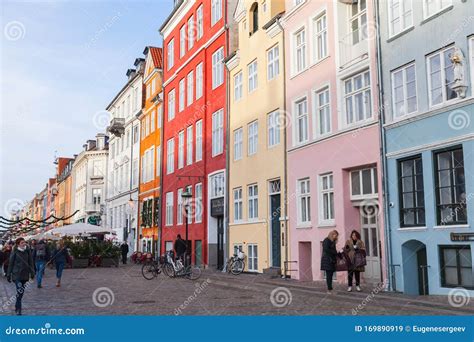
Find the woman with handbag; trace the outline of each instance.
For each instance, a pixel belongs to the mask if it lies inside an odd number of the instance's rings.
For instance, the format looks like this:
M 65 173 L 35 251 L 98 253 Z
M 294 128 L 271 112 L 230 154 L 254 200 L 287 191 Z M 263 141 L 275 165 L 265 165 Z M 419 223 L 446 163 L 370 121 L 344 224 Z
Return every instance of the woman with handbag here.
M 326 275 L 327 290 L 328 294 L 332 294 L 333 287 L 332 284 L 333 275 L 336 270 L 336 260 L 337 254 L 336 245 L 339 233 L 335 229 L 329 233 L 327 238 L 324 239 L 323 244 L 323 250 L 321 260 L 321 270 L 325 271 Z
M 361 291 L 360 284 L 360 273 L 365 271 L 365 245 L 361 239 L 361 236 L 359 232 L 354 229 L 351 233 L 351 237 L 346 242 L 345 246 L 345 250 L 350 260 L 350 265 L 348 271 L 348 292 L 352 291 L 353 279 L 355 275 L 356 289 L 359 293 Z

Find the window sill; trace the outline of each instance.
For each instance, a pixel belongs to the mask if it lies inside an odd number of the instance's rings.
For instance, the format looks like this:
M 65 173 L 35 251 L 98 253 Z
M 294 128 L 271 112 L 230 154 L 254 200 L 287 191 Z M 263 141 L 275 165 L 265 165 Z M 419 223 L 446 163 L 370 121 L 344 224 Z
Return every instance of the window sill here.
M 311 229 L 313 228 L 311 224 L 297 224 L 296 227 L 296 229 Z
M 424 231 L 428 230 L 426 226 L 420 227 L 413 226 L 415 227 L 401 227 L 396 230 L 399 231 L 407 231 L 411 232 L 416 231 Z
M 309 66 L 309 70 L 310 69 L 322 63 L 326 60 L 330 58 L 331 56 L 329 53 L 328 55 L 320 59 L 312 61 L 311 65 Z
M 388 43 L 389 43 L 397 39 L 411 31 L 414 30 L 414 26 L 413 25 L 409 27 L 389 37 L 386 41 Z
M 453 9 L 454 6 L 451 3 L 451 5 L 443 9 L 438 12 L 433 14 L 430 16 L 426 18 L 421 21 L 420 26 L 423 25 L 428 22 L 436 18 L 449 11 Z
M 325 222 L 321 223 L 318 224 L 318 228 L 335 228 L 336 226 L 335 222 L 333 221 L 329 222 Z
M 462 224 L 456 225 L 456 224 L 454 225 L 446 225 L 438 226 L 440 225 L 434 226 L 433 225 L 433 229 L 440 230 L 457 229 L 461 228 L 462 229 L 469 229 L 470 227 L 470 225 L 468 224 Z

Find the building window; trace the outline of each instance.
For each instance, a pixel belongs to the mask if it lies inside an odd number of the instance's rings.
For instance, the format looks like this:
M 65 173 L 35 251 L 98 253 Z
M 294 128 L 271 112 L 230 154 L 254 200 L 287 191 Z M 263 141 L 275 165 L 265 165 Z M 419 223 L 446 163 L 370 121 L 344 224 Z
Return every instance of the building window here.
M 169 192 L 167 193 L 166 194 L 166 220 L 165 222 L 166 226 L 172 226 L 173 224 L 173 201 L 174 203 L 173 196 L 173 192 Z
M 249 124 L 248 125 L 248 156 L 253 155 L 257 153 L 258 147 L 258 121 L 255 121 Z
M 440 263 L 441 273 L 441 285 L 444 287 L 462 287 L 470 289 L 474 289 L 471 248 L 469 245 L 452 245 L 450 246 L 439 246 Z
M 234 222 L 237 222 L 242 221 L 243 217 L 243 211 L 242 192 L 242 188 L 237 188 L 233 190 L 234 212 Z
M 217 23 L 222 17 L 222 0 L 211 0 L 211 27 Z
M 267 78 L 268 80 L 272 80 L 274 78 L 279 75 L 279 46 L 277 45 L 267 51 Z
M 194 85 L 194 74 L 192 70 L 187 76 L 187 104 L 188 106 L 192 104 L 194 95 L 193 93 Z
M 370 87 L 370 75 L 369 70 L 365 72 L 361 73 L 344 80 L 344 96 L 345 104 L 346 124 L 349 125 L 366 120 L 372 117 L 371 102 L 370 98 L 371 94 Z
M 186 25 L 183 25 L 180 29 L 180 58 L 181 58 L 185 55 L 186 49 L 186 38 L 187 40 L 186 33 Z
M 351 184 L 351 199 L 376 198 L 378 193 L 377 172 L 377 168 L 376 167 L 372 168 L 369 168 L 352 171 L 350 172 Z
M 236 161 L 242 159 L 243 145 L 243 130 L 244 129 L 240 128 L 234 131 L 234 161 Z
M 393 36 L 412 26 L 413 25 L 413 21 L 412 0 L 388 0 L 389 19 L 389 32 L 390 36 Z
M 202 97 L 203 93 L 203 64 L 201 63 L 197 65 L 196 70 L 196 100 Z
M 133 160 L 132 181 L 133 188 L 138 186 L 138 176 L 139 166 L 139 162 L 138 158 L 137 158 Z
M 225 191 L 225 184 L 224 173 L 222 172 L 214 175 L 210 177 L 210 187 L 211 185 L 210 194 L 210 199 L 224 197 Z
M 184 167 L 184 131 L 180 131 L 178 137 L 178 169 L 180 169 Z
M 202 159 L 202 150 L 203 144 L 202 146 L 203 141 L 202 130 L 202 120 L 200 120 L 196 122 L 196 161 L 201 161 Z
M 167 141 L 167 174 L 170 174 L 174 172 L 174 138 L 171 139 Z
M 186 97 L 185 90 L 185 80 L 184 78 L 180 80 L 179 85 L 179 112 L 183 111 L 185 107 L 185 95 Z
M 316 111 L 316 117 L 314 125 L 318 126 L 314 128 L 314 132 L 321 136 L 327 134 L 331 132 L 331 117 L 330 98 L 329 88 L 324 89 L 316 92 L 314 102 L 315 100 Z
M 174 119 L 175 115 L 175 91 L 173 88 L 168 94 L 168 121 L 170 121 Z
M 334 197 L 333 174 L 320 175 L 320 198 L 321 204 L 320 211 L 320 224 L 333 224 L 335 216 L 334 213 Z
M 400 217 L 400 226 L 404 227 L 425 226 L 425 208 L 424 197 L 423 174 L 422 160 L 421 155 L 413 158 L 402 160 L 398 162 L 399 182 L 399 195 Z
M 257 88 L 258 84 L 257 62 L 257 60 L 254 60 L 253 62 L 248 65 L 248 89 L 249 93 L 253 91 Z
M 174 65 L 174 39 L 171 39 L 167 46 L 167 67 L 169 71 Z
M 257 272 L 258 270 L 258 249 L 257 244 L 248 244 L 248 270 L 253 272 Z
M 310 205 L 310 179 L 301 179 L 303 180 L 298 180 L 297 184 L 298 202 L 297 201 L 298 209 L 298 224 L 307 224 L 311 222 Z
M 187 165 L 191 165 L 193 161 L 193 126 L 189 126 L 188 128 L 187 126 L 187 132 L 186 153 Z
M 241 99 L 243 95 L 243 75 L 241 70 L 240 72 L 235 75 L 234 78 L 234 101 L 237 101 Z
M 424 19 L 430 17 L 448 7 L 452 4 L 452 0 L 423 0 L 423 15 Z
M 394 118 L 398 118 L 417 111 L 417 95 L 416 74 L 415 63 L 409 65 L 392 72 L 392 93 Z
M 280 142 L 280 129 L 281 121 L 280 123 L 281 116 L 280 118 L 280 113 L 278 110 L 268 114 L 267 122 L 268 132 L 268 147 L 272 147 L 279 144 Z
M 248 219 L 250 220 L 254 220 L 258 219 L 258 188 L 257 184 L 253 184 L 248 186 Z
M 161 104 L 160 104 L 157 109 L 157 128 L 161 128 L 162 124 L 162 116 L 163 108 Z
M 212 115 L 212 155 L 213 157 L 222 153 L 223 151 L 223 109 L 220 109 Z
M 154 132 L 155 130 L 156 111 L 154 110 L 153 109 L 150 115 L 150 133 Z M 127 138 L 127 146 L 128 144 L 128 136 Z
M 203 210 L 202 201 L 202 185 L 203 184 L 199 183 L 195 185 L 195 208 L 196 206 L 195 213 L 195 223 L 199 223 L 202 222 L 202 214 Z
M 254 2 L 251 7 L 250 10 L 250 19 L 251 21 L 250 26 L 251 28 L 250 35 L 254 34 L 258 29 L 258 3 L 256 2 Z
M 352 44 L 355 45 L 366 38 L 367 32 L 367 14 L 366 10 L 367 8 L 366 4 L 366 0 L 361 0 L 354 3 L 350 6 L 350 24 L 352 39 Z
M 457 148 L 452 150 L 436 152 L 434 156 L 435 168 L 435 182 L 437 217 L 437 221 L 438 225 L 444 225 L 467 224 L 467 201 L 465 181 L 465 175 L 463 155 L 463 148 Z
M 183 200 L 182 196 L 183 190 L 184 189 L 180 188 L 177 191 L 177 225 L 182 225 L 183 223 Z
M 98 188 L 94 188 L 96 189 L 92 189 L 92 203 L 97 206 L 101 204 L 102 193 L 102 189 Z
M 161 146 L 157 146 L 156 149 L 156 176 L 159 177 L 161 173 Z
M 457 98 L 457 93 L 451 88 L 454 81 L 454 74 L 453 65 L 450 58 L 454 51 L 454 47 L 451 47 L 440 51 L 428 57 L 428 78 L 429 94 L 430 106 L 434 106 Z
M 294 56 L 293 56 L 295 61 L 294 65 L 294 69 L 295 73 L 299 73 L 306 68 L 306 40 L 305 29 L 303 28 L 296 32 L 293 37 L 294 47 Z
M 195 29 L 194 18 L 192 15 L 188 20 L 187 24 L 188 32 L 188 37 L 187 35 L 188 41 L 188 48 L 190 51 L 194 45 L 195 36 L 194 38 L 195 33 Z
M 299 100 L 295 103 L 296 123 L 295 134 L 296 132 L 296 142 L 299 144 L 306 142 L 308 139 L 309 134 L 308 133 L 308 116 L 307 103 L 307 99 L 305 96 L 303 99 Z
M 328 56 L 328 52 L 327 29 L 327 19 L 325 11 L 324 13 L 318 16 L 317 18 L 313 19 L 313 32 L 314 36 L 313 47 L 313 54 L 314 62 L 317 62 Z
M 199 40 L 203 35 L 203 5 L 200 5 L 197 10 L 196 14 L 197 28 L 197 40 Z
M 133 142 L 134 144 L 138 142 L 139 140 L 139 129 L 138 125 L 137 125 L 133 127 Z
M 214 89 L 223 84 L 224 78 L 224 66 L 223 62 L 224 56 L 224 48 L 222 47 L 216 51 L 212 56 L 212 89 Z

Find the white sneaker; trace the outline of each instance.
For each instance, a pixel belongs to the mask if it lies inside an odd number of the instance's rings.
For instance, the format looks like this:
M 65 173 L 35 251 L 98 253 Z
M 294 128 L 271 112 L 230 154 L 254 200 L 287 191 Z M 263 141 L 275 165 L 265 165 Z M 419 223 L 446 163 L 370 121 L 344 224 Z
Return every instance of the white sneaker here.
M 347 291 L 350 292 L 352 292 L 352 287 L 350 287 L 352 286 L 348 287 Z
M 361 288 L 358 286 L 356 286 L 356 290 L 359 292 L 361 292 Z

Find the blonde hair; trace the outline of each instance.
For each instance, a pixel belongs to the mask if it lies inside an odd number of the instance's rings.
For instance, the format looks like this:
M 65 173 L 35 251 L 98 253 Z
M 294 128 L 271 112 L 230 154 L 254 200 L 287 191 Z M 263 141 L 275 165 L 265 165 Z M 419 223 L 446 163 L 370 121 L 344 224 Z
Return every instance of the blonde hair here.
M 328 238 L 332 240 L 333 236 L 335 236 L 334 241 L 336 241 L 338 237 L 339 234 L 337 230 L 333 230 L 329 232 L 328 237 Z

